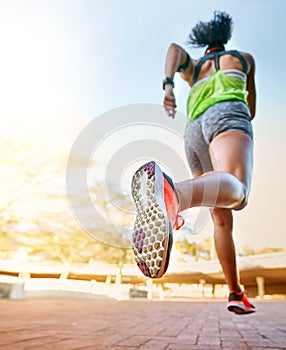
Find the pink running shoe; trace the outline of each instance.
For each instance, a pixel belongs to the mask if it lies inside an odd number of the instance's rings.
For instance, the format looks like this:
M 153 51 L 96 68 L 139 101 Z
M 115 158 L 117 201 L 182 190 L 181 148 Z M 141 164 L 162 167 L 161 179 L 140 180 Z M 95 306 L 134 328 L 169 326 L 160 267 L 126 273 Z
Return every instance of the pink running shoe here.
M 246 293 L 245 291 L 241 292 L 239 292 L 231 291 L 229 295 L 229 301 L 227 305 L 227 309 L 232 312 L 242 315 L 243 314 L 247 314 L 256 312 L 256 310 L 255 306 L 250 303 L 247 298 Z
M 174 229 L 178 229 L 184 224 L 184 220 L 179 214 L 179 199 L 174 187 L 173 181 L 166 175 L 153 160 L 137 170 L 132 180 L 132 195 L 137 209 L 137 213 L 132 240 L 135 259 L 139 268 L 145 276 L 153 278 L 159 278 L 163 276 L 168 267 L 173 238 L 172 233 Z

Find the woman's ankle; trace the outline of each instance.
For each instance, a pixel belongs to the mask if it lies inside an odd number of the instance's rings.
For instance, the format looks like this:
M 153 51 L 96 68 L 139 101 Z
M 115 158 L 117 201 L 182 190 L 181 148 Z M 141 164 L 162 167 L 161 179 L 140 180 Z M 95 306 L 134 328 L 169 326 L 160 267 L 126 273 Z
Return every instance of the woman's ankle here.
M 242 293 L 242 291 L 241 287 L 237 284 L 238 285 L 234 285 L 233 288 L 230 288 L 229 286 L 230 293 L 234 292 L 238 293 Z

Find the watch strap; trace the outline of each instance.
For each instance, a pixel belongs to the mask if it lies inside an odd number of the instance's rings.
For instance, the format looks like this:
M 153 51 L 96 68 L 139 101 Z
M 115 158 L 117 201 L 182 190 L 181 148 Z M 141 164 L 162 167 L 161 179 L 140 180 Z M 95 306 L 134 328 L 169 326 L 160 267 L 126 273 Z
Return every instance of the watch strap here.
M 173 79 L 169 77 L 166 77 L 163 81 L 162 86 L 164 91 L 165 89 L 165 85 L 170 84 L 174 89 L 175 85 Z

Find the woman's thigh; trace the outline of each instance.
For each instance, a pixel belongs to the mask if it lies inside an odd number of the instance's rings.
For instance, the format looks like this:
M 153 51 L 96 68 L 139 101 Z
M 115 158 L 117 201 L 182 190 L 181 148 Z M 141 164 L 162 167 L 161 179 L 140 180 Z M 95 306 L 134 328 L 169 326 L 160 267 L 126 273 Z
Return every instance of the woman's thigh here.
M 230 173 L 236 177 L 245 187 L 246 194 L 248 196 L 251 184 L 253 165 L 253 140 L 247 135 L 238 131 L 228 131 L 220 134 L 214 138 L 210 144 L 210 154 L 214 170 Z

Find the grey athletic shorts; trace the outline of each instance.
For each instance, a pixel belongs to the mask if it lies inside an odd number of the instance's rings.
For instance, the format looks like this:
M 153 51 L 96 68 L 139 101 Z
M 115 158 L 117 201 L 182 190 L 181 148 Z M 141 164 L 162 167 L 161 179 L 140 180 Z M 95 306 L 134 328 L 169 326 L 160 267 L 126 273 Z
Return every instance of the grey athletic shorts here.
M 248 135 L 253 139 L 253 131 L 251 122 L 249 109 L 247 105 L 240 101 L 227 101 L 218 103 L 210 107 L 202 114 L 188 125 L 185 132 L 185 151 L 189 165 L 193 174 L 200 172 L 204 172 L 213 170 L 213 168 L 209 153 L 209 145 L 214 138 L 221 133 L 228 131 L 239 131 Z

